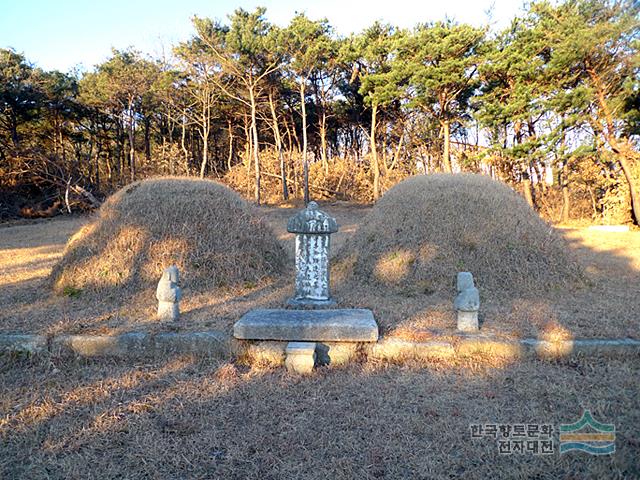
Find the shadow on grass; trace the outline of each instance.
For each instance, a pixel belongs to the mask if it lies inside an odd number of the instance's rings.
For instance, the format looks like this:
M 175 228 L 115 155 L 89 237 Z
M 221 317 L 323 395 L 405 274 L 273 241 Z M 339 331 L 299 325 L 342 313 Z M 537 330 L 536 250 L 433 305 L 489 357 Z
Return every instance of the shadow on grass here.
M 13 360 L 0 368 L 0 389 L 4 392 L 0 407 L 0 478 L 297 478 L 580 478 L 637 477 L 638 469 L 640 411 L 634 379 L 640 374 L 640 363 L 573 359 L 560 363 L 533 361 L 513 364 L 504 369 L 471 362 L 414 364 L 401 366 L 385 363 L 354 364 L 347 368 L 323 368 L 306 377 L 289 376 L 284 370 L 258 370 L 212 360 L 197 361 L 188 357 L 133 366 L 114 361 L 82 361 L 57 364 L 56 358 L 45 361 Z M 573 423 L 587 407 L 599 420 L 616 425 L 616 454 L 611 456 L 559 455 L 556 431 L 554 455 L 542 456 L 529 454 L 499 455 L 495 437 L 471 439 L 470 424 L 548 424 Z
M 637 313 L 640 309 L 640 297 L 636 292 L 640 277 L 640 231 L 623 234 L 624 238 L 616 239 L 616 233 L 592 232 L 585 230 L 560 230 L 567 243 L 567 247 L 584 269 L 586 278 L 583 284 L 570 285 L 565 288 L 550 287 L 545 290 L 534 290 L 525 295 L 501 296 L 488 290 L 478 281 L 481 298 L 480 319 L 482 332 L 513 338 L 534 337 L 549 340 L 589 337 L 595 338 L 620 337 L 640 338 L 637 327 Z M 368 285 L 349 276 L 349 266 L 342 264 L 335 269 L 334 290 L 341 306 L 371 308 L 385 334 L 413 339 L 428 338 L 434 335 L 455 331 L 456 319 L 452 304 L 455 296 L 455 271 L 451 274 L 450 297 L 418 282 L 407 286 L 403 284 L 410 272 L 405 268 L 400 278 L 390 277 L 392 281 L 372 281 Z M 396 252 L 390 249 L 375 257 L 366 258 L 373 265 L 385 265 L 387 258 Z
M 640 310 L 640 298 L 635 289 L 640 280 L 640 259 L 633 255 L 633 245 L 640 252 L 640 234 L 633 232 L 625 233 L 588 232 L 584 230 L 560 230 L 586 269 L 587 285 L 566 290 L 532 291 L 527 297 L 497 298 L 480 285 L 482 331 L 510 337 L 638 337 L 636 312 Z M 178 324 L 158 324 L 154 319 L 156 306 L 155 293 L 152 289 L 133 296 L 124 296 L 114 290 L 95 294 L 85 291 L 76 298 L 52 295 L 45 280 L 33 278 L 5 285 L 0 288 L 0 300 L 5 306 L 0 314 L 0 328 L 4 331 L 31 333 L 91 332 L 110 333 L 139 330 L 162 331 L 214 329 L 230 332 L 235 321 L 252 308 L 281 308 L 293 292 L 293 260 L 281 278 L 192 294 L 187 284 L 182 304 L 183 318 Z M 455 329 L 455 314 L 452 308 L 455 272 L 452 272 L 450 296 L 434 293 L 420 284 L 410 289 L 400 290 L 381 285 L 346 282 L 339 272 L 333 272 L 332 291 L 341 307 L 371 308 L 384 334 L 413 338 L 426 338 L 434 333 L 451 332 Z M 343 206 L 334 213 L 331 206 L 324 206 L 326 210 L 353 231 L 369 209 L 359 207 L 353 212 Z M 263 209 L 263 217 L 274 226 L 284 222 L 293 210 Z M 48 248 L 44 239 L 35 248 Z M 344 243 L 345 235 L 335 243 Z M 381 259 L 371 258 L 372 263 Z
M 637 459 L 640 455 L 640 406 L 637 391 L 640 364 L 635 358 L 627 361 L 571 358 L 561 362 L 528 361 L 492 364 L 475 359 L 397 365 L 372 361 L 343 368 L 322 368 L 309 377 L 291 377 L 281 369 L 255 369 L 208 359 L 145 360 L 135 365 L 110 359 L 70 362 L 46 356 L 36 360 L 3 359 L 0 368 L 0 478 L 524 478 L 635 478 L 640 476 Z M 622 247 L 603 250 L 575 232 L 563 232 L 587 269 L 589 284 L 571 292 L 532 293 L 531 298 L 515 298 L 500 302 L 484 299 L 482 309 L 483 330 L 518 336 L 541 336 L 555 328 L 572 336 L 637 336 L 639 262 Z M 1 287 L 0 296 L 4 306 L 1 329 L 34 332 L 174 328 L 153 323 L 155 304 L 152 290 L 133 300 L 83 294 L 78 298 L 44 296 L 41 280 L 29 279 Z M 573 423 L 585 409 L 590 409 L 598 420 L 616 425 L 616 452 L 614 456 L 559 455 L 556 443 L 554 456 L 500 455 L 494 438 L 471 439 L 470 424 L 548 424 Z M 371 285 L 350 286 L 338 277 L 332 286 L 341 306 L 372 308 L 386 335 L 428 337 L 433 330 L 446 333 L 454 328 L 452 271 L 451 298 L 415 291 L 401 293 Z M 292 293 L 292 281 L 286 279 L 225 292 L 215 290 L 185 298 L 182 329 L 215 328 L 229 332 L 235 320 L 249 308 L 278 306 Z

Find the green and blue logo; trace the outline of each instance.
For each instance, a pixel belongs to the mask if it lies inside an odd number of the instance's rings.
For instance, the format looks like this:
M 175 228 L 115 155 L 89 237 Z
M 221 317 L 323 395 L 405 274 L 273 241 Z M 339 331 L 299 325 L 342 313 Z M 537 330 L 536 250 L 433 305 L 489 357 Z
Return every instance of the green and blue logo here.
M 615 452 L 615 426 L 612 424 L 604 424 L 597 421 L 593 418 L 589 410 L 585 410 L 581 418 L 576 422 L 572 424 L 560 424 L 560 454 L 575 450 L 582 451 L 594 455 L 607 455 Z

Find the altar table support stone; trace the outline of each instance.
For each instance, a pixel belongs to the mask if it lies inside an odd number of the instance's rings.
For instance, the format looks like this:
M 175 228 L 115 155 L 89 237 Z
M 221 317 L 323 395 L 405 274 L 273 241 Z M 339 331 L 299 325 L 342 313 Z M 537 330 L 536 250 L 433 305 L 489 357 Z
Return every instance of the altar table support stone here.
M 312 342 L 288 342 L 286 349 L 285 365 L 288 371 L 292 373 L 307 374 L 312 372 L 315 364 L 316 356 L 316 343 Z

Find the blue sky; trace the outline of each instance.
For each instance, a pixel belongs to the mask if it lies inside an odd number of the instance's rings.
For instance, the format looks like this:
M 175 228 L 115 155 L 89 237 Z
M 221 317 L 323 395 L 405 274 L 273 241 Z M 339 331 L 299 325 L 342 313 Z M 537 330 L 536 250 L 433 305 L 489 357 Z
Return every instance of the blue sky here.
M 192 32 L 190 18 L 194 15 L 224 20 L 238 6 L 252 11 L 258 4 L 267 8 L 267 17 L 271 22 L 285 26 L 296 11 L 304 11 L 312 19 L 326 17 L 341 35 L 359 31 L 378 19 L 402 27 L 410 27 L 419 22 L 441 20 L 448 16 L 462 22 L 481 24 L 487 21 L 487 11 L 492 10 L 492 20 L 495 28 L 506 26 L 521 9 L 521 0 L 388 0 L 381 2 L 374 0 L 305 0 L 291 1 L 277 0 L 247 1 L 191 0 L 0 0 L 0 48 L 10 47 L 25 54 L 28 60 L 45 69 L 58 69 L 66 72 L 78 64 L 88 69 L 108 58 L 112 47 L 120 49 L 132 46 L 148 54 L 159 56 L 177 42 L 188 39 Z

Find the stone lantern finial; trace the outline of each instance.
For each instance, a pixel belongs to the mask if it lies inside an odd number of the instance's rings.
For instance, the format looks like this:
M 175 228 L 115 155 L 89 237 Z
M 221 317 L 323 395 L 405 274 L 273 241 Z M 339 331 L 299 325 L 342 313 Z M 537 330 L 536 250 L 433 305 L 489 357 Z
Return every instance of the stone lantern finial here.
M 320 306 L 328 306 L 336 304 L 330 297 L 329 290 L 329 258 L 330 234 L 338 232 L 338 226 L 335 219 L 319 209 L 317 202 L 310 202 L 305 209 L 288 220 L 287 231 L 296 234 L 296 277 L 295 296 L 288 302 L 293 305 Z

